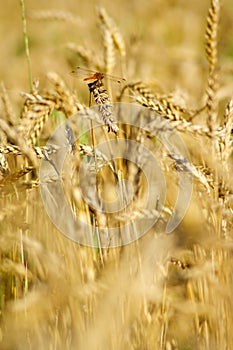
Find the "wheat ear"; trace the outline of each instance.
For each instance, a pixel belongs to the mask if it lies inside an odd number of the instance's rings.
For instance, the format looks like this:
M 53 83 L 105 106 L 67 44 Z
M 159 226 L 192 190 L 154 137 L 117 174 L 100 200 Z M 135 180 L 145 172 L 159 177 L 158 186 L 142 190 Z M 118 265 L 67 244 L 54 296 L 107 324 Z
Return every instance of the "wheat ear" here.
M 99 111 L 102 117 L 105 124 L 108 128 L 108 132 L 111 131 L 116 134 L 119 130 L 118 126 L 114 123 L 114 119 L 112 115 L 113 115 L 112 108 L 109 97 L 106 90 L 103 85 L 102 80 L 96 80 L 88 84 L 90 94 L 93 94 L 95 102 L 96 102 L 99 107 Z
M 70 42 L 66 44 L 66 48 L 68 49 L 81 58 L 85 66 L 89 67 L 93 67 L 98 71 L 103 71 L 104 69 L 103 65 L 100 61 L 97 54 L 88 48 L 85 47 L 72 42 Z
M 126 52 L 125 43 L 120 31 L 119 30 L 112 18 L 108 15 L 106 11 L 103 7 L 99 7 L 98 12 L 100 20 L 103 24 L 109 31 L 111 34 L 115 47 L 119 52 L 122 57 L 124 57 L 126 56 Z
M 5 113 L 6 117 L 7 120 L 10 125 L 15 125 L 16 123 L 16 118 L 8 95 L 4 84 L 5 83 L 1 82 L 1 89 L 2 87 L 1 97 L 4 108 Z
M 233 150 L 233 138 L 232 134 L 233 126 L 233 98 L 231 98 L 226 107 L 224 115 L 222 133 L 221 138 L 219 142 L 219 147 L 221 152 L 221 156 L 223 160 L 227 161 Z
M 218 56 L 218 47 L 217 49 L 218 41 L 218 34 L 220 14 L 220 5 L 219 0 L 211 0 L 210 8 L 209 9 L 207 18 L 206 35 L 206 42 L 205 46 L 206 56 L 209 66 L 209 71 L 208 76 L 206 93 L 207 99 L 206 103 L 208 115 L 207 120 L 207 124 L 209 128 L 210 132 L 213 132 L 214 126 L 216 119 L 216 102 L 217 80 L 217 71 L 216 71 Z
M 29 14 L 30 18 L 34 19 L 39 20 L 56 21 L 67 22 L 74 24 L 80 24 L 81 20 L 80 17 L 78 17 L 72 14 L 71 12 L 62 10 L 39 10 L 33 11 L 33 10 L 29 12 Z
M 0 120 L 0 129 L 5 133 L 9 140 L 10 140 L 21 149 L 22 153 L 26 156 L 33 166 L 37 169 L 38 167 L 38 163 L 35 155 L 32 149 L 28 145 L 22 136 L 21 138 L 19 134 L 15 129 L 14 129 L 5 121 L 1 119 Z

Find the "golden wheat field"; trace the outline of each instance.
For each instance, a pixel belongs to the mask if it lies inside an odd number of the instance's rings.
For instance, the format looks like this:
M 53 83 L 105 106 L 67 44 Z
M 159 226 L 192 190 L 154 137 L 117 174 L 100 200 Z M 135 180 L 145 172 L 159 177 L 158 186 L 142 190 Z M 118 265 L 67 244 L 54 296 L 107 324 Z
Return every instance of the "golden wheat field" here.
M 12 0 L 0 5 L 0 45 L 1 49 L 0 124 L 0 350 L 208 350 L 233 350 L 233 128 L 233 0 L 197 0 L 111 1 L 54 0 L 48 1 Z

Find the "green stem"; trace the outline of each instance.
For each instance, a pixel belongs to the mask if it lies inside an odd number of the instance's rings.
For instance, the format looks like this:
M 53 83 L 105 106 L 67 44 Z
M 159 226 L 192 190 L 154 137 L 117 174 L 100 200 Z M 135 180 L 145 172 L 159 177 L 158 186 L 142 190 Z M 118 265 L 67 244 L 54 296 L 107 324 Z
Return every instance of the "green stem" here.
M 28 71 L 30 89 L 32 92 L 33 86 L 32 75 L 31 66 L 30 55 L 28 38 L 27 31 L 27 26 L 25 12 L 25 5 L 24 0 L 20 0 L 21 12 L 23 26 L 23 30 L 25 49 L 27 61 Z

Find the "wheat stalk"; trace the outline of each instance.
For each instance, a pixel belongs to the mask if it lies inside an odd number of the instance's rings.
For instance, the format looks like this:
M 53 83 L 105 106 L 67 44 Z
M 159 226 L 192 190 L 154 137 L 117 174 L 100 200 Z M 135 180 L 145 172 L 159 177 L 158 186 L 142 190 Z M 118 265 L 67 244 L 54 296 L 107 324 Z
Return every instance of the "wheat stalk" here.
M 30 56 L 29 45 L 27 29 L 27 25 L 25 11 L 25 5 L 24 0 L 20 0 L 21 12 L 23 26 L 23 30 L 25 49 L 26 54 L 28 69 L 28 73 L 30 89 L 32 89 L 33 83 L 31 65 L 31 61 Z

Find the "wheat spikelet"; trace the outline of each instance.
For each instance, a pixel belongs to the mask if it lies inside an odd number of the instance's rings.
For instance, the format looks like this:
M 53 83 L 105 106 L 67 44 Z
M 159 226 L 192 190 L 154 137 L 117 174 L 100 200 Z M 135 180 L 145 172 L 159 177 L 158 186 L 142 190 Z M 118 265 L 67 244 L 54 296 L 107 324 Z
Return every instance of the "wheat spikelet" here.
M 194 114 L 198 112 L 193 110 L 188 110 L 188 109 L 178 105 L 171 101 L 171 95 L 168 96 L 154 93 L 146 84 L 140 82 L 126 85 L 123 89 L 129 88 L 134 95 L 137 101 L 140 101 L 140 98 L 147 103 L 147 106 L 152 105 L 154 110 L 157 110 L 157 112 L 168 117 L 173 120 L 179 120 L 180 116 L 187 117 L 192 117 L 193 113 Z
M 25 93 L 21 94 L 26 98 L 23 109 L 21 118 L 20 125 L 18 125 L 18 129 L 27 141 L 33 145 L 35 145 L 42 131 L 45 124 L 53 110 L 59 110 L 63 112 L 68 117 L 75 114 L 82 106 L 78 102 L 75 96 L 69 91 L 64 82 L 56 73 L 50 72 L 47 76 L 52 83 L 55 87 L 55 92 L 48 91 L 44 92 L 42 97 L 38 92 L 38 83 L 35 83 L 33 90 L 31 94 Z
M 216 108 L 217 104 L 216 100 L 217 82 L 217 77 L 215 72 L 213 72 L 209 74 L 208 81 L 208 85 L 206 91 L 207 100 L 206 101 L 207 112 L 208 114 L 207 121 L 207 125 L 210 131 L 210 132 L 214 132 L 214 125 L 216 121 Z
M 7 144 L 8 145 L 0 146 L 0 154 L 7 155 L 5 154 L 21 155 L 22 153 L 22 152 L 19 147 L 15 145 Z
M 39 188 L 37 187 L 41 184 L 40 183 L 37 178 L 36 180 L 27 180 L 21 181 L 17 183 L 17 188 L 20 188 L 24 190 L 27 189 L 32 189 Z
M 211 132 L 213 131 L 215 121 L 216 117 L 216 106 L 215 99 L 216 101 L 217 82 L 216 65 L 217 67 L 218 52 L 217 48 L 218 40 L 218 34 L 220 11 L 220 5 L 219 0 L 211 0 L 210 8 L 209 9 L 207 18 L 206 35 L 206 46 L 205 44 L 206 55 L 209 65 L 209 73 L 206 92 L 207 98 L 207 102 L 206 102 L 208 114 L 207 124 Z
M 6 144 L 8 141 L 6 134 L 0 129 L 0 143 L 2 144 Z
M 115 47 L 119 52 L 122 57 L 124 57 L 126 56 L 126 52 L 125 45 L 123 38 L 119 30 L 112 19 L 113 18 L 110 18 L 106 11 L 103 7 L 99 7 L 98 9 L 98 13 L 100 20 L 102 23 L 111 34 Z
M 33 167 L 37 169 L 38 167 L 38 163 L 35 155 L 33 151 L 26 142 L 23 137 L 21 137 L 17 131 L 11 127 L 4 120 L 0 119 L 0 129 L 5 133 L 9 140 L 19 147 L 23 153 L 28 159 L 33 166 Z
M 232 132 L 233 128 L 233 98 L 231 98 L 226 107 L 223 118 L 223 122 L 222 131 L 220 135 L 220 137 L 217 141 L 220 152 L 220 156 L 222 160 L 227 161 L 232 152 L 233 142 Z
M 102 168 L 108 166 L 115 175 L 115 173 L 114 168 L 112 164 L 112 161 L 108 159 L 109 158 L 96 147 L 94 148 L 93 146 L 85 145 L 80 143 L 76 145 L 75 146 L 75 151 L 78 151 L 80 156 L 88 156 L 88 171 L 95 174 L 99 172 Z M 55 153 L 60 149 L 49 146 L 50 147 L 46 146 L 47 147 L 34 147 L 34 149 L 38 157 L 49 161 L 51 159 L 50 156 L 53 153 Z M 77 153 L 75 153 L 75 158 L 77 161 Z
M 95 67 L 95 69 L 99 71 L 103 71 L 104 69 L 103 65 L 95 52 L 83 46 L 82 46 L 71 42 L 66 44 L 66 47 L 73 52 L 79 56 L 83 61 L 85 66 L 90 67 Z
M 38 110 L 38 114 L 39 116 L 35 119 L 37 119 L 35 124 L 34 125 L 33 129 L 31 129 L 29 138 L 29 142 L 33 145 L 35 145 L 40 136 L 45 124 L 47 121 L 50 114 L 50 110 L 51 109 L 47 108 L 44 110 Z
M 10 101 L 9 97 L 6 90 L 5 86 L 3 82 L 1 82 L 1 87 L 2 91 L 1 93 L 1 97 L 3 104 L 6 117 L 7 120 L 10 125 L 15 125 L 16 123 L 16 118 L 12 107 Z
M 0 186 L 3 186 L 7 184 L 13 183 L 17 181 L 19 181 L 17 180 L 30 172 L 35 169 L 33 166 L 24 167 L 24 168 L 17 171 L 13 173 L 7 174 L 4 178 L 0 180 Z
M 41 10 L 31 11 L 29 12 L 29 16 L 31 19 L 53 21 L 60 21 L 67 22 L 75 24 L 80 24 L 82 21 L 79 17 L 75 16 L 70 12 L 62 10 L 57 10 L 53 9 L 55 10 Z
M 186 262 L 182 260 L 178 259 L 174 257 L 171 257 L 169 262 L 174 265 L 177 266 L 183 270 L 184 270 L 191 267 L 190 262 Z
M 82 107 L 84 108 L 80 111 L 79 112 L 80 117 L 83 118 L 87 118 L 88 120 L 96 122 L 96 123 L 101 125 L 102 123 L 102 119 L 98 113 L 97 113 L 92 109 L 86 107 Z M 74 124 L 74 127 L 77 128 L 77 126 L 74 122 L 73 119 L 71 123 Z
M 201 172 L 201 168 L 196 167 L 195 165 L 190 162 L 180 154 L 168 153 L 168 156 L 176 162 L 176 170 L 180 172 L 188 172 L 194 176 L 206 189 L 208 194 L 212 193 L 211 192 L 211 188 L 214 186 L 211 186 L 212 179 L 210 180 L 202 170 Z
M 32 149 L 35 153 L 38 158 L 41 159 L 41 158 L 45 159 L 49 159 L 50 155 L 57 152 L 58 150 L 58 148 L 50 145 L 49 146 L 39 147 L 32 147 Z M 15 156 L 22 155 L 24 154 L 20 147 L 15 145 L 9 144 L 7 144 L 3 146 L 0 146 L 0 154 L 5 155 L 13 155 Z
M 140 81 L 139 82 L 133 83 L 128 84 L 123 87 L 122 92 L 123 94 L 124 92 L 124 90 L 128 88 L 134 92 L 135 92 L 145 98 L 150 100 L 154 100 L 155 98 L 155 93 L 144 83 Z
M 28 144 L 29 142 L 34 146 L 50 114 L 54 107 L 54 103 L 44 98 L 38 94 L 34 94 L 22 93 L 22 95 L 26 97 L 22 112 L 20 123 L 18 126 L 18 129 L 23 137 L 27 140 Z
M 193 134 L 193 135 L 206 136 L 210 138 L 213 136 L 208 127 L 207 129 L 205 126 L 192 124 L 191 122 L 187 122 L 186 120 L 176 120 L 171 122 L 172 127 L 173 127 L 179 131 L 181 132 L 185 132 Z M 214 135 L 219 136 L 218 135 L 218 130 Z
M 20 123 L 17 127 L 21 134 L 29 144 L 35 145 L 51 112 L 54 108 L 54 103 L 51 101 L 45 98 L 38 93 L 39 83 L 39 79 L 34 79 L 32 87 L 32 93 L 20 93 L 25 99 L 24 105 L 22 110 Z
M 165 117 L 171 120 L 179 120 L 180 118 L 178 112 L 172 108 L 172 107 L 169 102 L 165 104 L 158 101 L 154 101 L 146 98 L 142 96 L 138 95 L 137 97 L 136 95 L 136 102 L 137 102 L 143 106 L 150 108 Z
M 167 207 L 163 206 L 162 211 L 159 211 L 155 209 L 151 209 L 143 208 L 135 209 L 129 212 L 126 212 L 119 214 L 116 215 L 117 220 L 119 220 L 125 222 L 129 220 L 142 219 L 152 219 L 157 218 L 163 221 L 165 221 L 167 217 L 167 215 L 171 215 L 172 213 L 171 209 Z
M 157 112 L 167 119 L 170 120 L 170 123 L 165 125 L 165 127 L 170 128 L 174 128 L 182 132 L 187 132 L 195 135 L 206 136 L 211 138 L 213 135 L 207 127 L 200 125 L 196 125 L 180 117 L 179 114 L 171 109 L 169 103 L 166 107 L 166 105 L 159 104 L 155 102 L 139 96 L 139 97 L 136 98 L 136 101 L 143 106 L 147 107 Z M 145 128 L 148 131 L 153 133 L 158 127 L 156 120 L 154 123 L 150 122 L 150 124 L 146 125 Z M 214 135 L 217 136 L 221 132 L 217 129 Z
M 220 4 L 219 0 L 211 0 L 210 8 L 209 9 L 207 18 L 206 35 L 206 43 L 205 48 L 206 52 L 206 56 L 209 63 L 209 68 L 210 72 L 214 71 L 216 67 L 218 56 L 217 44 L 218 42 L 218 32 L 220 13 Z
M 105 51 L 104 58 L 105 69 L 104 71 L 109 74 L 110 73 L 112 72 L 115 65 L 116 60 L 115 57 L 114 43 L 113 40 L 111 33 L 108 29 L 104 28 L 103 29 L 103 42 Z
M 51 107 L 41 106 L 43 107 L 36 105 L 25 115 L 25 117 L 20 126 L 20 129 L 22 126 L 23 130 L 23 134 L 28 143 L 35 145 L 43 129 L 46 122 L 47 121 L 51 111 Z M 26 129 L 25 128 L 26 120 L 28 121 L 28 125 L 29 129 L 26 135 L 25 133 Z M 29 122 L 32 121 L 32 123 Z
M 0 149 L 0 173 L 3 174 L 7 174 L 9 171 L 9 166 L 7 161 L 4 155 L 1 151 Z
M 80 153 L 80 155 L 87 155 L 93 157 L 97 162 L 97 170 L 99 170 L 103 167 L 107 165 L 108 165 L 113 172 L 114 172 L 114 169 L 112 165 L 110 160 L 106 157 L 106 155 L 101 152 L 97 147 L 95 149 L 91 146 L 86 145 L 82 144 L 78 144 L 78 148 Z
M 87 145 L 81 144 L 79 144 L 76 146 L 80 153 L 80 155 L 85 156 L 93 157 L 94 159 L 94 152 L 96 157 L 97 163 L 97 170 L 99 170 L 103 167 L 107 165 L 110 167 L 113 172 L 114 172 L 114 170 L 110 160 L 97 148 L 95 148 L 95 152 L 93 148 L 93 147 Z M 6 165 L 4 168 L 4 162 L 6 162 L 5 155 L 12 155 L 16 156 L 25 154 L 23 152 L 18 146 L 10 144 L 7 144 L 3 146 L 0 146 L 0 156 L 2 166 L 2 170 L 7 170 Z M 37 146 L 32 148 L 39 160 L 40 159 L 44 159 L 49 161 L 52 154 L 54 154 L 60 149 L 57 147 L 55 147 L 51 145 L 47 146 L 39 147 Z M 95 169 L 92 166 L 93 170 Z M 91 166 L 90 169 L 91 171 Z
M 230 135 L 232 131 L 233 127 L 233 98 L 231 98 L 228 103 L 225 110 L 224 115 L 223 126 L 225 129 L 227 135 Z
M 56 94 L 53 93 L 48 91 L 46 95 L 47 99 L 52 101 L 55 102 L 55 108 L 64 112 L 67 117 L 71 116 L 77 113 L 82 107 L 78 102 L 76 97 L 71 93 L 64 82 L 59 75 L 54 72 L 48 72 L 47 76 L 50 82 L 54 85 L 56 92 Z

